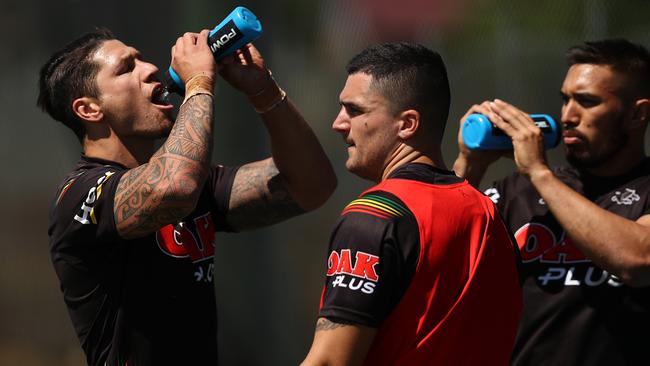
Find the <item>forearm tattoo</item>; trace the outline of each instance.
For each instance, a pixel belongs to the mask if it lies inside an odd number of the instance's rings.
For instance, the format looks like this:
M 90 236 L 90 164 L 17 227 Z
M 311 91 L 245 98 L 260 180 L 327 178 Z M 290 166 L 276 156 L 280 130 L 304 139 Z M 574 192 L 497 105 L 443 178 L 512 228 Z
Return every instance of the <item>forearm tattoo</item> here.
M 232 188 L 228 216 L 228 222 L 234 228 L 239 230 L 248 229 L 270 225 L 287 219 L 305 212 L 295 201 L 288 190 L 286 184 L 271 158 L 261 161 L 245 165 L 238 170 Z
M 194 200 L 188 198 L 193 194 L 192 187 L 202 186 L 208 174 L 211 155 L 213 103 L 209 95 L 196 95 L 188 100 L 180 109 L 179 114 L 170 134 L 163 146 L 155 153 L 148 163 L 130 170 L 122 176 L 116 191 L 114 210 L 116 225 L 121 236 L 125 238 L 141 236 L 152 232 L 169 223 L 179 220 L 193 208 Z
M 315 331 L 326 331 L 331 330 L 342 327 L 353 325 L 353 323 L 345 321 L 338 320 L 335 322 L 330 320 L 326 318 L 318 318 L 316 326 Z

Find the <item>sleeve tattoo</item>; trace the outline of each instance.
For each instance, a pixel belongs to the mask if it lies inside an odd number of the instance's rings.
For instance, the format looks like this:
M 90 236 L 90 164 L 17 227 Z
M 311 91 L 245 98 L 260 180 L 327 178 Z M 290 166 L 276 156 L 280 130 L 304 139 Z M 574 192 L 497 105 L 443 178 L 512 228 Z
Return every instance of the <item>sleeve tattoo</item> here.
M 122 237 L 127 238 L 143 236 L 156 230 L 165 225 L 181 219 L 193 209 L 195 202 L 191 195 L 198 195 L 196 187 L 200 188 L 207 177 L 212 143 L 212 98 L 207 95 L 196 95 L 188 100 L 181 108 L 178 117 L 166 142 L 152 157 L 149 162 L 130 170 L 122 176 L 115 194 L 114 214 L 117 228 Z
M 347 326 L 354 325 L 353 323 L 346 321 L 341 320 L 337 320 L 336 322 L 330 320 L 326 318 L 319 318 L 317 321 L 315 330 L 316 332 L 321 331 L 325 331 L 332 330 L 338 328 Z
M 264 160 L 244 165 L 237 171 L 231 193 L 228 216 L 228 221 L 231 226 L 239 230 L 250 229 L 270 225 L 287 219 L 305 212 L 295 201 L 288 190 L 285 182 L 271 158 Z

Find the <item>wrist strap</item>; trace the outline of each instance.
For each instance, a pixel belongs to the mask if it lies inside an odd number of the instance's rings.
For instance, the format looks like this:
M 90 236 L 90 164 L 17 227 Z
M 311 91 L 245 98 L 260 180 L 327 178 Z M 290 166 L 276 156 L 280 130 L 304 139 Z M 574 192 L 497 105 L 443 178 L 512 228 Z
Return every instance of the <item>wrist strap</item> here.
M 273 110 L 276 108 L 285 101 L 286 101 L 287 97 L 287 93 L 282 89 L 279 86 L 278 88 L 280 92 L 280 97 L 269 105 L 267 107 L 259 108 L 256 106 L 254 106 L 254 110 L 259 114 L 264 114 Z
M 209 76 L 201 74 L 198 74 L 191 77 L 185 84 L 185 96 L 182 104 L 183 104 L 192 97 L 199 94 L 205 94 L 209 95 L 213 98 L 213 78 Z
M 269 78 L 269 83 L 259 91 L 253 94 L 247 95 L 255 111 L 259 114 L 264 114 L 273 110 L 283 103 L 286 100 L 287 96 L 286 92 L 281 88 L 280 88 L 275 80 L 271 71 L 267 69 Z

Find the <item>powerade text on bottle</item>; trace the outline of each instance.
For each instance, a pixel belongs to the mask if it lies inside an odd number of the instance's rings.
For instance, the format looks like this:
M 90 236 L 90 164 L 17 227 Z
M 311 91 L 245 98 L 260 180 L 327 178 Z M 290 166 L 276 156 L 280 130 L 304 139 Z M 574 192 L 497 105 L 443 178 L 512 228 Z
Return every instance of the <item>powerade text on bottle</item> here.
M 492 122 L 483 114 L 474 113 L 468 116 L 463 123 L 462 134 L 464 145 L 468 148 L 474 150 L 505 150 L 513 148 L 511 138 L 502 131 L 494 126 Z M 554 119 L 548 115 L 544 114 L 531 114 L 530 116 L 535 124 L 540 128 L 544 136 L 544 147 L 547 149 L 557 146 L 560 140 L 560 132 Z
M 226 18 L 209 33 L 208 40 L 208 44 L 217 62 L 224 57 L 233 53 L 238 49 L 258 38 L 262 32 L 262 25 L 255 15 L 247 8 L 240 6 L 234 9 Z M 185 86 L 183 82 L 174 70 L 170 66 L 165 76 L 165 86 L 166 92 L 164 98 L 168 97 L 170 92 L 179 94 L 183 94 Z

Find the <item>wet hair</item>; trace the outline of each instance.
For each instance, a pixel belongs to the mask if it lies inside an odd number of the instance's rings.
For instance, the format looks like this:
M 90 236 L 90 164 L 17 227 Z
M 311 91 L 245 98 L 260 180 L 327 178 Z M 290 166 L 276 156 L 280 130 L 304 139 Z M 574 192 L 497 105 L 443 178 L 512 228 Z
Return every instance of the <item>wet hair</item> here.
M 73 113 L 72 103 L 75 99 L 86 96 L 93 97 L 98 97 L 98 92 L 96 84 L 96 76 L 100 66 L 92 60 L 93 55 L 103 42 L 115 38 L 112 32 L 105 28 L 98 28 L 81 36 L 53 54 L 40 70 L 39 85 L 39 93 L 37 101 L 38 106 L 56 120 L 60 121 L 74 132 L 81 142 L 85 134 L 85 130 L 81 120 Z
M 625 76 L 628 81 L 627 90 L 623 90 L 624 96 L 635 98 L 639 97 L 646 98 L 650 98 L 650 54 L 646 48 L 638 44 L 636 44 L 624 39 L 607 39 L 591 42 L 586 42 L 582 45 L 572 47 L 567 51 L 566 56 L 569 66 L 577 64 L 586 64 L 605 65 L 610 67 L 615 71 Z
M 409 109 L 417 110 L 426 121 L 434 128 L 441 140 L 449 112 L 450 100 L 450 91 L 446 68 L 442 59 L 439 54 L 419 44 L 402 42 L 398 43 L 385 43 L 369 47 L 351 59 L 347 66 L 347 74 L 364 73 L 372 76 L 372 84 L 391 104 L 393 114 Z

